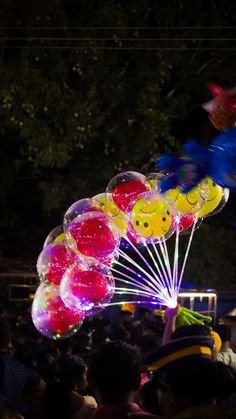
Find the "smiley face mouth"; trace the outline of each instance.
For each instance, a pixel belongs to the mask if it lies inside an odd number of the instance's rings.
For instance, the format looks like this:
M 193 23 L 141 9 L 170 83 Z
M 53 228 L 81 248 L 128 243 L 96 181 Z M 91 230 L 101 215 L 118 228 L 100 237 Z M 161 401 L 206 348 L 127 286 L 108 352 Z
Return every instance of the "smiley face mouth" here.
M 193 202 L 190 201 L 186 193 L 186 199 L 189 204 L 193 206 L 194 205 L 196 205 L 198 201 L 197 200 Z
M 140 208 L 140 212 L 144 214 L 150 214 L 155 212 L 157 210 L 155 209 L 151 211 L 145 211 Z
M 214 200 L 216 200 L 214 199 L 218 196 L 216 194 L 213 198 L 209 199 L 208 198 L 206 202 L 210 202 Z

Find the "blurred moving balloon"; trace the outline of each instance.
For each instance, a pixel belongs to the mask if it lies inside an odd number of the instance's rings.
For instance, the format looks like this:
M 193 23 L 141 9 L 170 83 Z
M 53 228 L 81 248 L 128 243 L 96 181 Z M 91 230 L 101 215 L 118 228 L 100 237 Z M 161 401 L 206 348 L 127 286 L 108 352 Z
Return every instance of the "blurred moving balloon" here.
M 67 306 L 74 310 L 91 310 L 95 305 L 95 307 L 110 301 L 115 291 L 115 283 L 112 274 L 109 269 L 97 264 L 91 269 L 81 270 L 77 264 L 75 264 L 66 271 L 62 280 L 60 287 L 60 294 L 62 299 Z
M 65 231 L 66 241 L 69 248 L 80 256 L 86 257 L 88 260 L 92 261 L 96 260 L 104 262 L 105 260 L 109 260 L 119 246 L 120 238 L 120 234 L 119 229 L 111 217 L 104 213 L 96 211 L 91 211 L 79 216 L 70 223 Z
M 211 159 L 210 166 L 211 170 L 209 176 L 220 186 L 228 188 L 232 190 L 236 190 L 236 128 L 232 128 L 227 131 L 218 135 L 212 142 L 209 147 L 211 154 Z
M 63 275 L 68 268 L 70 266 L 78 260 L 78 256 L 73 252 L 67 249 L 64 242 L 59 242 L 57 243 L 53 243 L 44 248 L 40 254 L 37 263 L 37 270 L 40 278 L 44 281 L 48 281 L 55 285 L 59 285 Z
M 236 120 L 236 90 L 235 88 L 228 90 L 223 89 L 215 83 L 208 83 L 208 88 L 214 97 L 214 99 L 209 102 L 204 104 L 203 107 L 209 114 L 209 118 L 213 126 L 219 131 L 223 131 L 231 127 L 235 126 Z
M 141 193 L 146 192 L 150 190 L 150 186 L 147 181 L 145 176 L 141 174 L 136 172 L 129 171 L 127 172 L 121 173 L 114 177 L 110 182 L 107 187 L 106 192 L 112 194 L 112 199 L 119 209 L 126 213 L 129 212 L 129 207 L 133 200 Z
M 58 287 L 51 285 L 45 285 L 45 287 L 35 296 L 32 307 L 32 319 L 34 324 L 38 331 L 47 337 L 55 339 L 62 339 L 71 336 L 77 332 L 81 326 L 85 316 L 81 310 L 76 312 L 71 310 L 65 306 L 60 296 Z
M 112 198 L 112 194 L 108 193 L 102 193 L 97 195 L 92 198 L 92 207 L 105 213 L 109 215 L 115 222 L 118 226 L 120 230 L 121 236 L 124 236 L 125 234 L 127 224 L 126 219 L 126 214 L 118 208 L 118 207 L 114 202 Z
M 63 242 L 65 238 L 64 233 L 63 225 L 58 225 L 60 226 L 55 227 L 48 235 L 44 243 L 43 248 L 44 248 L 50 244 L 56 242 Z
M 156 192 L 157 193 L 150 193 L 140 194 L 133 203 L 133 207 L 130 214 L 130 222 L 133 230 L 129 230 L 130 234 L 141 239 L 150 239 L 156 241 L 169 238 L 174 232 L 174 228 L 171 228 L 175 210 L 173 205 L 166 199 L 162 196 Z
M 207 177 L 206 179 L 208 186 L 208 194 L 207 199 L 201 209 L 195 214 L 196 218 L 200 218 L 212 215 L 214 215 L 222 210 L 222 209 L 226 203 L 229 197 L 229 190 L 225 188 L 223 188 L 215 183 L 211 178 Z

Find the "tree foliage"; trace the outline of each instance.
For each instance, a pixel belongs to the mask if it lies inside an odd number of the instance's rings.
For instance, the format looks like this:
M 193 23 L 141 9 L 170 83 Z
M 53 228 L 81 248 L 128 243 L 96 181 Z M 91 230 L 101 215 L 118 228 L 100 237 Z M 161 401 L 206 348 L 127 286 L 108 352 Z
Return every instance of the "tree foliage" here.
M 35 257 L 48 230 L 61 222 L 62 215 L 71 203 L 81 198 L 93 195 L 104 190 L 109 180 L 119 171 L 132 170 L 143 172 L 153 171 L 155 158 L 159 153 L 179 149 L 181 141 L 191 134 L 206 143 L 213 133 L 207 120 L 207 116 L 194 120 L 197 113 L 193 110 L 211 96 L 207 94 L 206 83 L 213 79 L 227 88 L 235 84 L 234 76 L 236 64 L 231 41 L 222 41 L 233 37 L 234 30 L 230 26 L 232 1 L 226 1 L 220 5 L 213 1 L 207 3 L 199 0 L 193 4 L 181 1 L 156 2 L 151 0 L 135 1 L 50 0 L 46 2 L 16 1 L 11 0 L 1 5 L 0 107 L 1 165 L 1 231 L 0 236 L 2 253 L 11 256 L 24 256 Z

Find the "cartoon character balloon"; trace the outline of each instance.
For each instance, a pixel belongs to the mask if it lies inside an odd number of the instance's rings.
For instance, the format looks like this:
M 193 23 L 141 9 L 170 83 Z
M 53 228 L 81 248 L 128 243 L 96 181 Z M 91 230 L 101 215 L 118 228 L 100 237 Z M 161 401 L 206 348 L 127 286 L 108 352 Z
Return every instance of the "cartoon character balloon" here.
M 208 186 L 208 195 L 206 200 L 204 204 L 200 210 L 195 214 L 196 218 L 206 217 L 207 216 L 214 215 L 219 212 L 220 212 L 226 203 L 229 197 L 229 191 L 227 188 L 223 188 L 215 183 L 211 178 L 207 177 L 206 179 Z
M 130 223 L 132 228 L 129 234 L 134 235 L 140 239 L 140 241 L 145 240 L 150 240 L 157 241 L 169 238 L 173 234 L 174 230 L 173 225 L 174 209 L 170 202 L 162 196 L 156 192 L 157 193 L 148 193 L 139 195 L 133 203 L 133 206 L 130 215 Z

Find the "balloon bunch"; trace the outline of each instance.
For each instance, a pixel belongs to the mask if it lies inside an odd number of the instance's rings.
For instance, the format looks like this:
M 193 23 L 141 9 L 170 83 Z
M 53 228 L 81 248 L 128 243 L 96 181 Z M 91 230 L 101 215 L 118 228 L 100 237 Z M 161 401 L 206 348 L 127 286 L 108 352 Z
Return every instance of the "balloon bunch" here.
M 216 137 L 207 148 L 193 140 L 188 142 L 183 145 L 183 154 L 179 156 L 175 154 L 164 154 L 157 159 L 156 165 L 157 169 L 166 171 L 168 174 L 167 178 L 161 181 L 161 190 L 164 192 L 177 186 L 185 193 L 189 192 L 198 185 L 201 180 L 208 176 L 218 185 L 224 188 L 229 188 L 236 191 L 236 128 L 231 128 Z
M 160 188 L 161 181 L 168 176 L 156 173 L 145 176 L 136 172 L 124 172 L 114 177 L 107 186 L 106 192 L 90 198 L 85 198 L 76 202 L 65 212 L 63 225 L 53 229 L 46 239 L 37 262 L 37 270 L 41 283 L 36 292 L 32 308 L 32 319 L 37 329 L 48 338 L 59 339 L 68 337 L 77 332 L 86 316 L 93 315 L 108 305 L 124 303 L 110 302 L 114 294 L 138 296 L 140 303 L 144 301 L 163 304 L 169 306 L 175 306 L 193 234 L 204 218 L 221 210 L 228 197 L 228 191 L 217 185 L 207 177 L 188 193 L 183 194 L 178 186 L 162 194 Z M 180 234 L 191 234 L 181 272 L 178 268 L 178 256 L 179 238 Z M 171 265 L 165 241 L 175 233 L 176 237 L 175 252 L 173 267 Z M 127 247 L 135 253 L 135 259 L 127 253 Z M 122 282 L 126 286 L 118 286 Z M 142 251 L 146 250 L 146 256 Z

